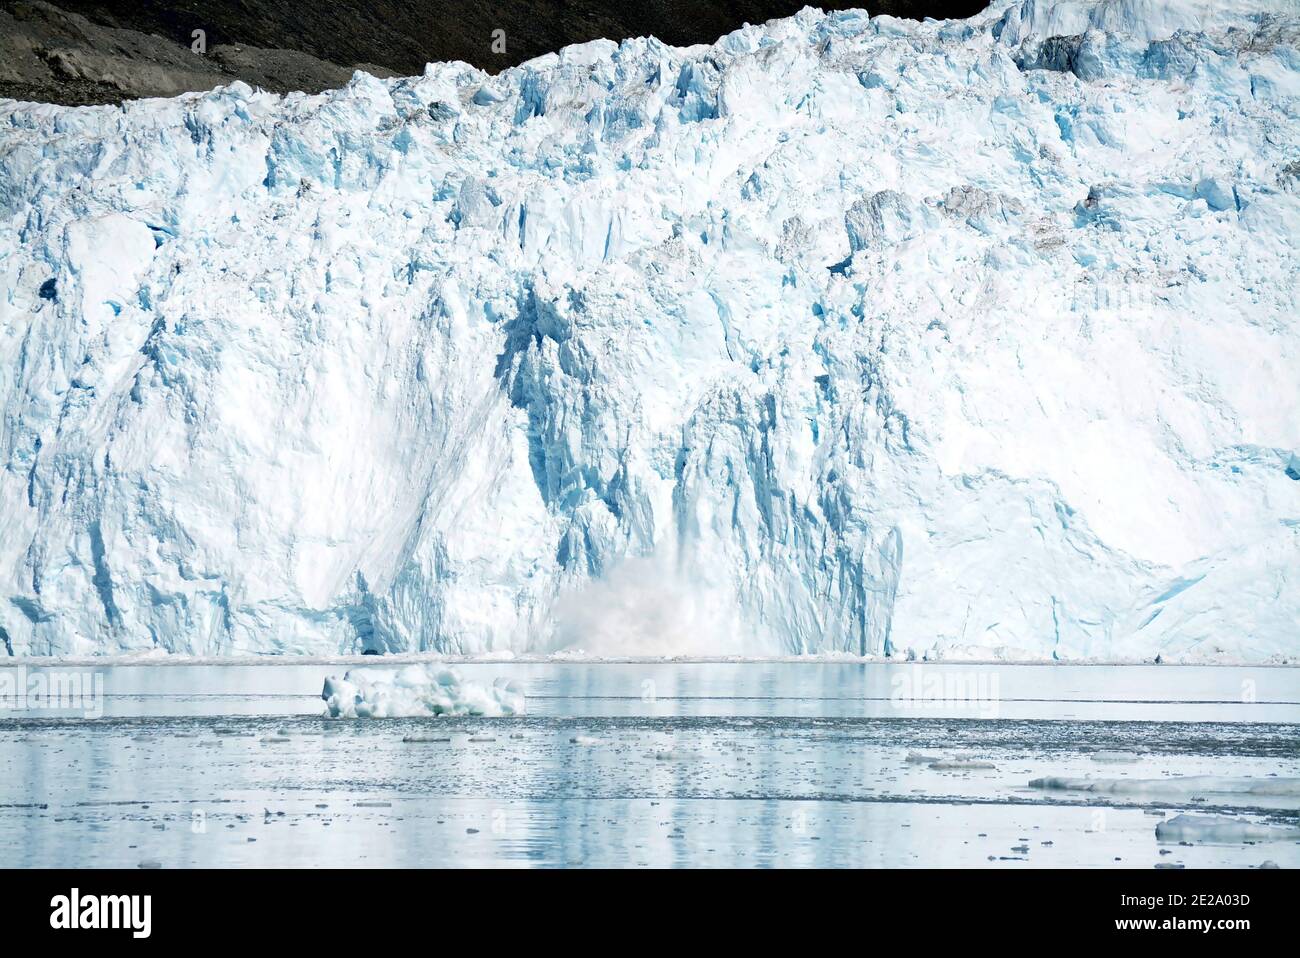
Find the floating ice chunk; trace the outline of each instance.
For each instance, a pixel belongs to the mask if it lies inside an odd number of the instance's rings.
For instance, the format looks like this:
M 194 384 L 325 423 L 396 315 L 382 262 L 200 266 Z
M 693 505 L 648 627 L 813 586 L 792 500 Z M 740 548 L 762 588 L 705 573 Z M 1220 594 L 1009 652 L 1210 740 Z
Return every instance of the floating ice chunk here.
M 930 764 L 945 760 L 947 756 L 910 751 L 905 756 L 904 761 L 909 764 Z
M 702 757 L 691 752 L 674 749 L 656 751 L 654 757 L 656 761 L 675 762 L 696 761 Z
M 997 767 L 991 762 L 975 759 L 951 758 L 931 762 L 928 768 L 938 770 L 992 770 Z
M 1103 750 L 1091 754 L 1091 760 L 1098 763 L 1119 764 L 1134 763 L 1139 761 L 1140 757 L 1133 753 L 1109 750 Z
M 1277 826 L 1265 825 L 1229 816 L 1204 816 L 1181 814 L 1171 819 L 1158 823 L 1155 828 L 1155 834 L 1158 841 L 1166 842 L 1189 841 L 1239 843 L 1249 841 L 1300 840 L 1300 828 L 1292 826 Z
M 601 740 L 594 737 L 583 735 L 577 735 L 570 738 L 570 743 L 586 746 L 591 746 L 600 744 Z
M 322 694 L 331 717 L 356 718 L 456 715 L 495 716 L 524 714 L 526 697 L 513 682 L 498 678 L 490 687 L 461 677 L 456 670 L 444 667 L 412 665 L 395 672 L 367 668 L 350 670 L 341 679 L 334 676 L 326 677 Z
M 1028 786 L 1042 789 L 1084 791 L 1103 794 L 1139 795 L 1152 794 L 1187 796 L 1210 794 L 1221 794 L 1259 796 L 1300 796 L 1300 778 L 1230 778 L 1215 776 L 1184 776 L 1158 779 L 1103 779 L 1056 777 L 1047 777 L 1031 780 Z

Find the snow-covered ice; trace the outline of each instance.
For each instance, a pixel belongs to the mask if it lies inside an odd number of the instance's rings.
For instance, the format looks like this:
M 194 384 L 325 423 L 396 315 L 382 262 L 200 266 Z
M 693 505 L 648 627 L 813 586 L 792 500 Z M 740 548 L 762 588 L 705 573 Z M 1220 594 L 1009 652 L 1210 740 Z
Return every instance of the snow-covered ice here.
M 649 39 L 589 42 L 490 76 L 461 63 L 431 64 L 422 76 L 384 81 L 359 73 L 338 92 L 280 97 L 235 84 L 209 93 L 81 109 L 0 101 L 0 650 L 17 655 L 82 655 L 155 649 L 204 656 L 381 652 L 756 655 L 845 652 L 964 659 L 1294 659 L 1300 618 L 1300 326 L 1295 239 L 1300 233 L 1300 15 L 1285 0 L 998 0 L 970 21 L 913 21 L 811 10 L 683 50 Z
M 488 716 L 521 715 L 525 713 L 525 697 L 515 683 L 500 678 L 489 685 L 464 678 L 453 668 L 412 666 L 396 671 L 377 669 L 352 669 L 341 678 L 330 676 L 325 679 L 322 695 L 330 716 L 338 718 L 376 718 L 457 715 Z

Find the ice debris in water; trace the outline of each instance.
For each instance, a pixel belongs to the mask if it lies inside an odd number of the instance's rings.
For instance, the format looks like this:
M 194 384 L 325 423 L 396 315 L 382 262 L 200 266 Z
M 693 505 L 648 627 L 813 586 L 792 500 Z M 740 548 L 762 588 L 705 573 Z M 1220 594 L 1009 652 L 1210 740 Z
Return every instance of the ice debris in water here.
M 362 718 L 457 715 L 490 716 L 520 715 L 525 713 L 525 696 L 514 682 L 498 678 L 490 686 L 464 678 L 453 668 L 412 665 L 395 672 L 369 668 L 349 670 L 342 678 L 331 676 L 326 678 L 322 694 L 331 717 Z

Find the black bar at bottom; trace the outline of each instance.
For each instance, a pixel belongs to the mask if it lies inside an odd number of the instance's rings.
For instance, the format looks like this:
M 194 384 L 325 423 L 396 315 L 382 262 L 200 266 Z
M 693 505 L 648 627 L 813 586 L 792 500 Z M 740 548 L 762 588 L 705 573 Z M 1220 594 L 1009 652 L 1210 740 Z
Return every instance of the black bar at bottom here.
M 650 947 L 689 932 L 692 948 L 714 939 L 731 949 L 744 942 L 770 946 L 774 932 L 786 937 L 797 929 L 811 938 L 851 932 L 867 946 L 875 935 L 921 935 L 926 945 L 1002 940 L 1007 945 L 1061 941 L 1074 945 L 1127 939 L 1181 945 L 1194 938 L 1223 947 L 1287 934 L 1296 920 L 1291 873 L 1284 871 L 811 871 L 642 871 L 632 872 L 392 871 L 358 870 L 0 871 L 7 946 L 26 940 L 88 944 L 111 939 L 220 947 L 224 945 L 374 945 L 393 936 L 485 935 L 502 944 L 517 942 L 614 945 L 609 929 Z M 83 927 L 117 923 L 117 928 Z

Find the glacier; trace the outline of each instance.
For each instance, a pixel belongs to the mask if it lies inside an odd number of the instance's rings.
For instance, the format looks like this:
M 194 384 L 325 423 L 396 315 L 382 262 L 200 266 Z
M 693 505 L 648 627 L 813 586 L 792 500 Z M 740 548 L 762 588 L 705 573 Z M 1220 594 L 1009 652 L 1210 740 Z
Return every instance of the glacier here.
M 999 0 L 969 21 L 919 21 L 810 10 L 685 49 L 647 38 L 579 44 L 492 76 L 461 63 L 430 64 L 422 76 L 382 80 L 360 73 L 336 92 L 280 96 L 236 84 L 206 93 L 80 109 L 0 100 L 0 655 L 551 653 L 606 655 L 848 655 L 1082 660 L 1293 661 L 1300 652 L 1300 260 L 1300 8 L 1279 0 Z

